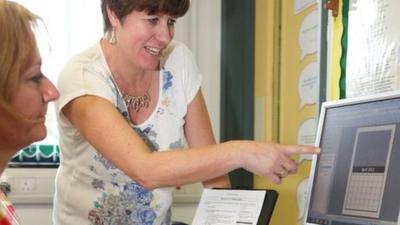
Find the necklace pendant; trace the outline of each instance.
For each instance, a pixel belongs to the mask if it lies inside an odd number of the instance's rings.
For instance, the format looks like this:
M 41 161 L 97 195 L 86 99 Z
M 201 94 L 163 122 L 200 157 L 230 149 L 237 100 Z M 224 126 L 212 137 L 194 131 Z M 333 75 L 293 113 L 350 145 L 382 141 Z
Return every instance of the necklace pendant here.
M 142 108 L 148 108 L 149 106 L 150 97 L 147 91 L 142 95 L 140 96 L 132 96 L 127 94 L 123 94 L 123 98 L 127 107 L 134 110 L 135 112 L 139 112 Z

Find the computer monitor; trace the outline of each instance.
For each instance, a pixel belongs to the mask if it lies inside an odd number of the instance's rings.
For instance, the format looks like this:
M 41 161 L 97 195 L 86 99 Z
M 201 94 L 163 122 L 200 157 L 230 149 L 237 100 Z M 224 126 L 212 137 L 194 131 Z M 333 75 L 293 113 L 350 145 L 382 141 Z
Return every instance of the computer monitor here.
M 308 225 L 399 225 L 400 193 L 400 92 L 393 92 L 389 93 L 360 98 L 355 98 L 325 103 L 322 106 L 315 144 L 321 148 L 321 153 L 313 158 L 309 182 L 308 197 L 303 224 Z

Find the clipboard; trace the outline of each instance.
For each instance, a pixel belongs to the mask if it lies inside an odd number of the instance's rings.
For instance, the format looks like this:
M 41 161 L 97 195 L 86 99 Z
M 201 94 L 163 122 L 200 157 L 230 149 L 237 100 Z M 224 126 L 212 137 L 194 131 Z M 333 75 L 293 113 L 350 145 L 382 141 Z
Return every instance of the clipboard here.
M 272 215 L 278 196 L 278 192 L 270 189 L 240 189 L 204 189 L 197 209 L 193 220 L 192 225 L 268 225 Z

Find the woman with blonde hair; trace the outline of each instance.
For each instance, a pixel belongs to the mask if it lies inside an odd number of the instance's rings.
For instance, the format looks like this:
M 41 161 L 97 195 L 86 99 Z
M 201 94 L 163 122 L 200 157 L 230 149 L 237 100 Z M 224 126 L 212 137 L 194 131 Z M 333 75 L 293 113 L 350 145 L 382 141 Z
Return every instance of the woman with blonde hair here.
M 58 98 L 59 94 L 57 90 L 54 86 L 41 72 L 41 59 L 36 42 L 33 29 L 39 17 L 17 3 L 5 0 L 0 0 L 0 125 L 0 174 L 3 171 L 11 157 L 20 149 L 27 146 L 36 141 L 44 139 L 46 135 L 45 118 L 48 103 Z M 4 193 L 0 192 L 0 224 L 19 224 L 15 216 L 14 210 L 12 206 L 6 199 Z

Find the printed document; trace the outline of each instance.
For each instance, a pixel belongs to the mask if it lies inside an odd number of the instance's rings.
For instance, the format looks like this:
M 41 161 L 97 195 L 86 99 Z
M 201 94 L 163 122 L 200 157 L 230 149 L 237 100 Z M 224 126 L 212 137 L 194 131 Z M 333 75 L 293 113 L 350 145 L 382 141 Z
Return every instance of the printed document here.
M 266 190 L 248 190 L 226 189 L 204 189 L 192 225 L 256 225 L 260 215 L 266 193 Z

